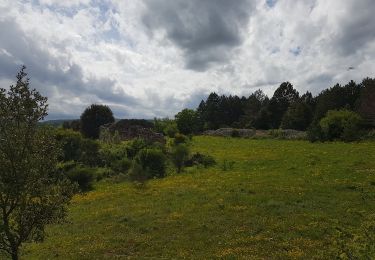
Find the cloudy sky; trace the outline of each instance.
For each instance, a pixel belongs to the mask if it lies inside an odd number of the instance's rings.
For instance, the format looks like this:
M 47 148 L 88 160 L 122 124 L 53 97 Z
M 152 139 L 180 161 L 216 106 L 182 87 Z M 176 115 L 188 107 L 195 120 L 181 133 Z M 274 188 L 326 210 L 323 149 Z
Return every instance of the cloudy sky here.
M 23 63 L 27 66 L 32 86 L 49 98 L 50 110 L 48 119 L 77 118 L 86 106 L 92 103 L 107 103 L 118 118 L 134 118 L 171 117 L 184 107 L 193 108 L 212 91 L 224 94 L 248 95 L 260 88 L 270 96 L 282 81 L 291 81 L 299 92 L 311 91 L 315 94 L 337 82 L 344 83 L 352 79 L 358 81 L 367 76 L 375 77 L 375 0 L 28 0 L 0 0 L 0 87 L 8 87 L 14 80 L 17 72 Z

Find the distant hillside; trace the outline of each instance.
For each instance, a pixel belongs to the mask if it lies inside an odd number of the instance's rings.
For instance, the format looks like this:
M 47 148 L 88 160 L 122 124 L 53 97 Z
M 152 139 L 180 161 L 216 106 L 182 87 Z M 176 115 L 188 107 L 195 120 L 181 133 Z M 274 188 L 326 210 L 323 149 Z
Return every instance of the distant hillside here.
M 56 120 L 48 120 L 40 122 L 39 123 L 39 124 L 44 125 L 49 125 L 55 127 L 63 126 L 61 125 L 65 122 L 70 122 L 74 120 L 77 120 L 75 119 L 58 119 Z

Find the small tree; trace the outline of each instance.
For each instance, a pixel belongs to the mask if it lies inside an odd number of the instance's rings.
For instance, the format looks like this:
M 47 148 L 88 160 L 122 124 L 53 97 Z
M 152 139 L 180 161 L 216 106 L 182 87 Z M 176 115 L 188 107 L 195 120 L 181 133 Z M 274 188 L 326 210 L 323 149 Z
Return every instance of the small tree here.
M 165 176 L 166 170 L 166 158 L 162 151 L 158 149 L 150 148 L 146 148 L 141 150 L 140 150 L 138 154 L 135 159 L 135 163 L 141 166 L 143 170 L 143 173 L 147 173 L 146 174 L 147 179 L 156 178 L 161 178 Z
M 348 110 L 342 109 L 344 110 L 332 110 L 328 111 L 325 117 L 320 120 L 319 124 L 322 130 L 325 139 L 331 141 L 335 140 L 352 141 L 359 139 L 359 132 L 362 119 L 359 115 L 354 112 Z
M 177 127 L 180 133 L 187 135 L 196 132 L 197 126 L 197 114 L 194 110 L 188 109 L 184 109 L 175 116 L 177 125 Z
M 35 90 L 29 90 L 29 79 L 26 78 L 25 67 L 17 74 L 17 82 L 15 86 L 10 86 L 10 91 L 0 88 L 0 250 L 9 254 L 13 260 L 19 258 L 19 249 L 24 242 L 33 241 L 41 241 L 44 236 L 44 225 L 60 221 L 66 214 L 66 205 L 72 197 L 73 192 L 72 185 L 62 176 L 56 175 L 57 147 L 54 137 L 49 129 L 38 127 L 38 121 L 43 119 L 47 114 L 47 98 L 43 97 Z
M 100 130 L 100 126 L 110 123 L 113 123 L 115 120 L 112 112 L 110 108 L 106 105 L 92 104 L 92 105 L 85 109 L 81 116 L 81 131 L 84 136 L 88 138 L 98 139 L 99 138 Z
M 177 169 L 177 171 L 179 174 L 184 166 L 186 160 L 187 161 L 189 157 L 189 149 L 186 144 L 177 144 L 173 149 L 171 154 L 172 158 L 172 160 Z

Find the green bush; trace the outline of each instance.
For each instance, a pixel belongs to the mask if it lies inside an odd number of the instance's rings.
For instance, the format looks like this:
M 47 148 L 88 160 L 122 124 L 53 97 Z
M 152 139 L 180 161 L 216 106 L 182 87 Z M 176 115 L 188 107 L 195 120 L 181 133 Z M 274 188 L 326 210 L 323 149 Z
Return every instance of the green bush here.
M 94 176 L 93 171 L 95 171 L 91 168 L 86 167 L 82 166 L 78 166 L 68 171 L 66 175 L 71 182 L 76 183 L 78 184 L 79 188 L 82 192 L 91 190 L 94 180 Z
M 177 172 L 180 173 L 185 164 L 185 161 L 187 161 L 189 157 L 189 149 L 186 144 L 179 144 L 174 147 L 173 148 L 171 155 L 172 160 L 177 169 Z
M 128 143 L 128 145 L 126 149 L 128 158 L 132 159 L 135 158 L 138 153 L 138 152 L 147 147 L 147 144 L 144 139 L 138 138 Z
M 172 123 L 167 126 L 166 127 L 163 132 L 164 132 L 165 135 L 171 138 L 172 138 L 178 133 L 178 129 L 176 123 Z
M 307 139 L 311 142 L 323 141 L 324 140 L 324 136 L 321 128 L 319 124 L 315 123 L 312 123 L 307 130 Z
M 332 110 L 328 111 L 325 117 L 319 121 L 319 126 L 321 127 L 323 135 L 325 140 L 333 141 L 334 140 L 342 140 L 348 142 L 358 140 L 360 137 L 360 133 L 361 117 L 357 114 L 351 111 L 343 109 L 344 110 Z
M 141 165 L 135 162 L 134 161 L 130 170 L 129 175 L 130 180 L 141 183 L 145 183 L 150 176 L 148 169 L 144 169 Z
M 125 157 L 127 157 L 127 145 L 123 143 L 119 143 L 121 144 L 102 144 L 99 151 L 100 156 L 101 160 L 106 167 L 111 167 L 113 163 L 120 160 Z
M 234 166 L 235 162 L 234 161 L 230 161 L 226 159 L 225 158 L 221 166 L 221 169 L 224 171 L 232 170 Z
M 375 129 L 368 131 L 364 137 L 365 139 L 370 140 L 375 140 Z
M 86 165 L 91 167 L 95 167 L 103 165 L 103 163 L 101 159 L 99 151 L 100 147 L 99 142 L 91 139 L 86 139 L 86 138 L 82 140 L 81 147 L 81 155 L 79 161 Z
M 177 133 L 174 138 L 174 144 L 176 145 L 184 143 L 187 143 L 189 139 L 186 135 L 181 134 Z
M 99 138 L 103 143 L 112 144 L 117 144 L 121 143 L 121 138 L 118 131 L 116 131 L 113 133 L 108 129 L 104 128 L 106 129 L 101 129 L 100 132 Z
M 143 171 L 147 174 L 147 179 L 154 178 L 160 178 L 165 176 L 166 170 L 166 158 L 162 151 L 158 149 L 146 148 L 139 151 L 139 152 L 135 159 L 135 163 L 141 166 Z
M 95 175 L 94 173 L 96 181 L 99 181 L 103 179 L 111 177 L 115 175 L 116 175 L 114 171 L 112 169 L 108 168 L 104 168 L 100 167 L 101 168 L 96 168 L 95 171 Z
M 59 158 L 60 161 L 69 161 L 73 160 L 77 161 L 80 159 L 81 155 L 81 146 L 83 138 L 81 134 L 78 132 L 74 131 L 70 129 L 58 129 L 55 133 L 55 137 L 58 143 L 62 150 L 62 154 Z
M 124 173 L 128 172 L 128 171 L 132 166 L 132 161 L 129 159 L 125 157 L 121 159 L 116 161 L 113 161 L 111 165 L 111 169 L 115 171 L 117 173 Z
M 208 155 L 202 154 L 198 152 L 198 153 L 193 154 L 189 160 L 185 162 L 185 166 L 202 165 L 206 168 L 212 166 L 216 164 L 216 162 L 215 160 L 212 156 Z

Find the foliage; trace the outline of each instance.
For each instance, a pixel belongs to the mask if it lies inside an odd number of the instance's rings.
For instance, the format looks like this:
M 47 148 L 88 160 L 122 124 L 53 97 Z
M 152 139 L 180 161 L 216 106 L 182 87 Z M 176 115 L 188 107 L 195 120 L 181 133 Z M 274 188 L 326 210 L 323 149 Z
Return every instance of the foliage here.
M 129 142 L 127 147 L 126 149 L 128 158 L 132 159 L 135 158 L 139 151 L 140 151 L 148 146 L 145 140 L 140 138 L 138 138 Z
M 146 172 L 147 179 L 156 178 L 161 178 L 165 176 L 166 170 L 166 158 L 162 151 L 158 149 L 146 148 L 141 150 L 140 150 L 135 159 L 135 163 L 141 166 L 142 169 L 145 174 Z
M 171 138 L 173 138 L 178 131 L 177 125 L 175 121 L 168 118 L 160 119 L 155 118 L 154 121 L 154 128 L 155 132 L 164 134 L 165 135 Z
M 360 96 L 362 85 L 359 85 L 352 81 L 344 86 L 337 84 L 333 87 L 322 91 L 316 98 L 316 108 L 314 114 L 314 120 L 317 121 L 324 117 L 329 110 L 334 110 L 347 109 L 355 112 L 358 105 L 358 100 Z
M 79 161 L 88 166 L 92 167 L 101 166 L 102 164 L 99 151 L 100 147 L 100 145 L 98 141 L 90 139 L 84 138 L 81 143 L 81 155 Z
M 125 157 L 124 157 L 120 159 L 112 162 L 111 165 L 111 169 L 113 170 L 117 173 L 126 173 L 130 169 L 132 165 L 132 161 L 129 159 Z
M 367 78 L 362 81 L 362 85 L 363 87 L 360 96 L 359 107 L 359 111 L 360 115 L 364 118 L 365 122 L 368 126 L 375 127 L 375 79 Z
M 95 179 L 93 169 L 85 166 L 78 165 L 68 171 L 67 171 L 66 175 L 71 182 L 73 183 L 77 183 L 79 187 L 79 189 L 83 192 L 91 190 L 93 186 L 92 186 Z
M 72 197 L 72 187 L 68 180 L 56 174 L 56 169 L 58 150 L 51 129 L 44 127 L 38 127 L 38 122 L 47 115 L 47 98 L 43 97 L 34 89 L 29 89 L 29 82 L 24 66 L 17 76 L 17 82 L 15 86 L 11 85 L 8 92 L 4 89 L 0 88 L 0 213 L 0 250 L 6 253 L 14 259 L 18 259 L 19 249 L 24 242 L 35 241 L 42 241 L 45 233 L 44 229 L 45 225 L 58 222 L 66 216 L 66 205 Z
M 185 166 L 202 165 L 206 168 L 212 166 L 216 164 L 216 162 L 214 158 L 212 156 L 204 154 L 197 152 L 198 153 L 194 153 L 189 160 L 185 161 Z
M 100 147 L 99 153 L 100 159 L 106 167 L 112 167 L 115 162 L 120 160 L 123 158 L 127 157 L 127 151 L 128 147 L 126 143 L 122 143 L 118 144 L 102 144 Z
M 175 116 L 176 120 L 177 127 L 180 133 L 187 135 L 190 134 L 198 132 L 197 129 L 197 121 L 198 119 L 197 114 L 194 110 L 188 109 L 184 109 Z
M 177 169 L 177 172 L 180 173 L 189 157 L 190 152 L 188 146 L 185 144 L 179 144 L 175 146 L 172 149 L 171 155 L 172 161 Z
M 93 104 L 86 108 L 82 114 L 80 119 L 81 123 L 81 131 L 83 135 L 87 138 L 98 139 L 100 132 L 100 126 L 110 123 L 113 123 L 115 120 L 112 112 L 110 108 L 105 105 Z
M 65 129 L 71 129 L 71 130 L 79 132 L 81 128 L 81 125 L 80 120 L 73 120 L 71 121 L 64 121 L 62 125 L 62 128 Z
M 70 161 L 72 160 L 79 161 L 81 157 L 82 135 L 78 132 L 74 131 L 71 129 L 57 129 L 55 132 L 55 137 L 59 145 L 62 149 L 63 153 L 61 155 L 59 159 L 61 161 Z
M 293 129 L 302 131 L 307 129 L 310 124 L 312 120 L 312 112 L 311 107 L 309 107 L 306 103 L 298 101 L 298 102 L 291 104 L 285 113 L 282 119 L 281 126 L 281 128 L 286 129 Z
M 324 135 L 322 129 L 318 123 L 314 122 L 308 127 L 307 132 L 307 140 L 309 140 L 311 142 L 324 141 Z
M 99 138 L 103 143 L 112 144 L 118 144 L 121 142 L 121 138 L 118 131 L 114 131 L 114 133 L 111 133 L 109 129 L 101 129 L 100 132 Z
M 232 170 L 234 166 L 235 162 L 233 161 L 229 161 L 231 160 L 224 159 L 222 165 L 221 164 L 221 169 L 224 171 Z
M 186 143 L 189 141 L 189 138 L 185 135 L 177 133 L 174 137 L 174 143 L 175 145 L 179 144 Z
M 366 228 L 372 222 L 367 217 L 375 213 L 375 152 L 375 142 L 346 143 L 336 142 L 327 144 L 267 139 L 261 140 L 196 136 L 191 145 L 192 153 L 210 154 L 218 163 L 218 167 L 202 168 L 192 168 L 186 173 L 150 181 L 145 190 L 136 189 L 133 183 L 123 182 L 115 184 L 110 182 L 97 183 L 95 190 L 85 195 L 77 195 L 69 211 L 71 222 L 63 225 L 51 225 L 48 229 L 48 239 L 42 244 L 28 244 L 22 251 L 23 259 L 53 259 L 57 257 L 63 259 L 93 259 L 125 255 L 135 259 L 154 258 L 176 259 L 183 258 L 206 259 L 218 258 L 229 259 L 335 259 L 341 254 L 334 242 L 340 240 L 347 249 L 360 236 L 357 246 L 374 245 L 366 236 L 372 230 Z M 337 226 L 351 233 L 353 239 L 341 239 L 336 232 Z M 233 169 L 225 171 L 220 170 L 224 160 L 235 163 Z M 375 255 L 368 252 L 369 258 L 356 253 L 357 259 L 372 259 Z
M 165 129 L 163 131 L 164 134 L 169 137 L 172 138 L 177 134 L 178 134 L 178 130 L 177 125 L 176 123 L 172 123 L 172 124 L 167 125 Z
M 323 135 L 325 140 L 331 141 L 335 140 L 354 141 L 359 139 L 359 132 L 361 121 L 361 117 L 357 114 L 351 111 L 347 110 L 332 110 L 327 112 L 326 116 L 322 119 L 321 119 L 319 124 L 322 130 Z
M 198 133 L 204 130 L 215 130 L 221 128 L 253 128 L 265 130 L 283 128 L 304 131 L 310 126 L 313 121 L 316 126 L 329 110 L 346 109 L 360 113 L 364 118 L 368 126 L 375 125 L 375 110 L 373 107 L 374 93 L 374 79 L 367 78 L 360 84 L 356 84 L 353 80 L 343 86 L 338 84 L 328 89 L 324 90 L 315 97 L 309 91 L 301 96 L 291 83 L 287 82 L 282 83 L 276 90 L 270 100 L 261 90 L 257 90 L 248 97 L 218 95 L 217 93 L 210 93 L 206 100 L 202 100 L 196 110 L 184 110 L 180 112 L 186 115 L 189 120 L 183 120 L 190 123 L 185 125 L 187 128 L 186 132 L 191 132 Z M 195 111 L 195 120 L 191 119 Z

